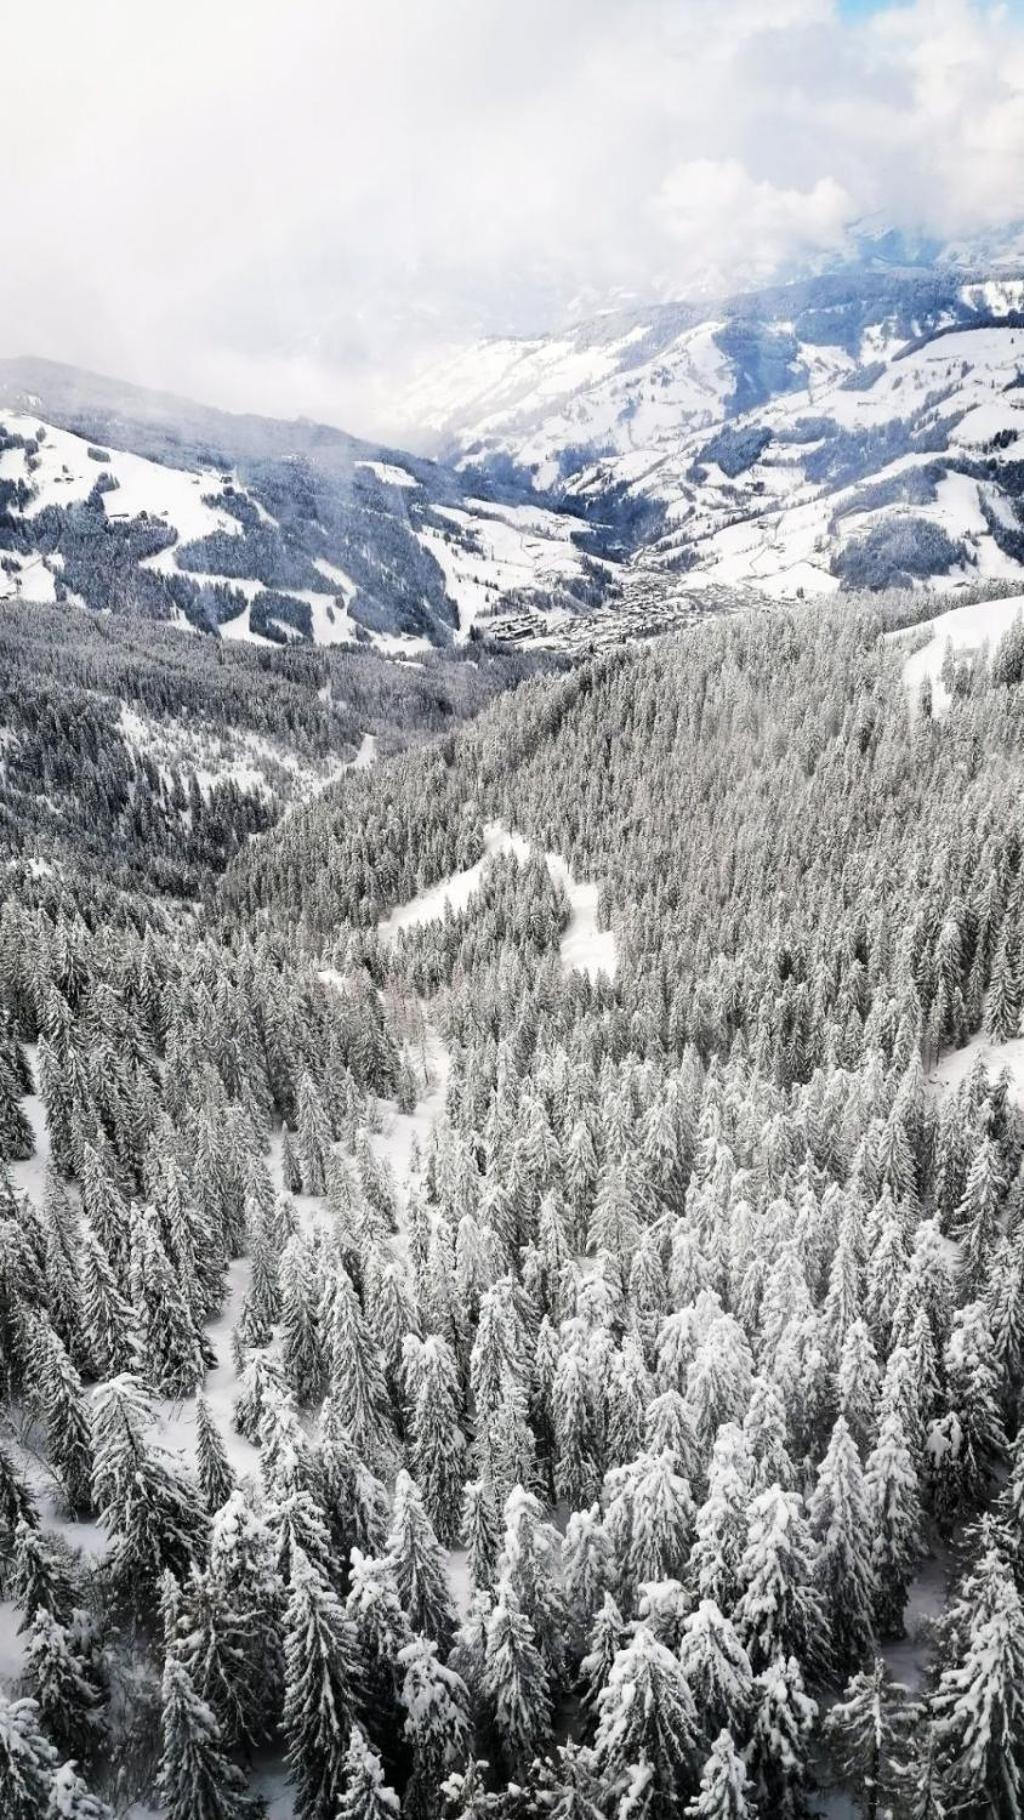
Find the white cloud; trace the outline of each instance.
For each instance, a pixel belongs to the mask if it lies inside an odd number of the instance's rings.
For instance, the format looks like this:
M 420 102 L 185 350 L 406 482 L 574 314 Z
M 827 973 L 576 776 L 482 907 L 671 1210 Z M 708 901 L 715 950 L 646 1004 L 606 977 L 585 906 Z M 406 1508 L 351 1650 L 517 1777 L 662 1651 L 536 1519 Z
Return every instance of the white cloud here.
M 961 236 L 1024 213 L 1024 24 L 1005 6 L 922 0 L 844 23 L 833 0 L 390 0 L 255 0 L 212 7 L 204 0 L 37 0 L 4 13 L 4 200 L 0 231 L 0 348 L 63 357 L 237 407 L 324 416 L 356 429 L 400 433 L 402 380 L 424 351 L 480 331 L 523 330 L 557 317 L 572 297 L 688 292 L 764 279 L 807 254 L 837 247 L 850 220 L 873 212 L 911 228 Z

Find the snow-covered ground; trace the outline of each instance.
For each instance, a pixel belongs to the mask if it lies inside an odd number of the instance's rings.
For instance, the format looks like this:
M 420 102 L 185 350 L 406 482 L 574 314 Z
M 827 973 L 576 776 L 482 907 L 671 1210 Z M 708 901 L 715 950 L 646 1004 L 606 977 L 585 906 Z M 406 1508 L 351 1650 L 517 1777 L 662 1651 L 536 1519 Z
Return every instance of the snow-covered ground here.
M 993 1080 L 1005 1069 L 1009 1071 L 1013 1092 L 1020 1107 L 1024 1111 L 1024 1037 L 1019 1037 L 1002 1044 L 994 1043 L 982 1034 L 977 1034 L 964 1046 L 943 1055 L 929 1075 L 929 1084 L 938 1091 L 954 1091 L 970 1073 L 979 1059 L 990 1076 Z
M 940 675 L 948 642 L 957 653 L 975 652 L 987 645 L 994 647 L 1005 632 L 1024 612 L 1023 595 L 985 601 L 953 609 L 921 624 L 885 636 L 891 639 L 926 639 L 905 661 L 902 674 L 912 711 L 916 710 L 922 682 L 927 678 L 931 681 L 933 714 L 939 716 L 948 708 L 950 697 Z
M 489 822 L 484 829 L 485 854 L 475 864 L 422 891 L 412 900 L 392 910 L 378 926 L 383 940 L 393 942 L 401 930 L 441 918 L 449 905 L 454 913 L 464 909 L 481 884 L 487 867 L 496 855 L 512 851 L 521 862 L 529 858 L 533 850 L 531 843 L 498 822 Z M 614 933 L 597 927 L 598 885 L 576 880 L 562 857 L 548 852 L 545 858 L 551 877 L 564 887 L 570 906 L 570 923 L 560 942 L 561 961 L 566 971 L 581 970 L 596 979 L 601 972 L 613 978 L 618 960 Z
M 445 578 L 445 590 L 459 612 L 458 642 L 465 642 L 474 624 L 484 615 L 495 611 L 504 595 L 519 590 L 557 591 L 561 583 L 582 573 L 580 554 L 571 541 L 571 533 L 579 524 L 537 507 L 497 506 L 470 500 L 471 511 L 453 507 L 437 507 L 437 513 L 454 527 L 450 534 L 426 524 L 417 531 L 421 544 L 438 563 Z

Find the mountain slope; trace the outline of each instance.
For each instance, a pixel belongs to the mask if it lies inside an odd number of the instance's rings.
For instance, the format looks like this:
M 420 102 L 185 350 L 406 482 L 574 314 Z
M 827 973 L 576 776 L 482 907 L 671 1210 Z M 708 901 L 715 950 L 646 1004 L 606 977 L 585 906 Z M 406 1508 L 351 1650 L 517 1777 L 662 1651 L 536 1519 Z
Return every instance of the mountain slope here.
M 458 476 L 439 464 L 368 444 L 327 426 L 236 416 L 45 362 L 0 361 L 0 594 L 44 601 L 69 596 L 95 608 L 129 609 L 233 637 L 281 643 L 297 637 L 321 644 L 362 643 L 408 659 L 425 647 L 465 640 L 479 618 L 505 600 L 585 601 L 603 590 L 608 573 L 572 542 L 573 522 L 543 508 L 496 508 L 475 497 Z
M 486 343 L 423 377 L 412 400 L 424 432 L 470 482 L 518 486 L 587 519 L 595 552 L 631 562 L 624 578 L 628 597 L 683 575 L 680 591 L 741 584 L 782 596 L 852 585 L 882 586 L 932 578 L 944 585 L 1024 576 L 1021 374 L 1024 370 L 1024 279 L 1001 268 L 989 276 L 942 270 L 843 272 L 725 301 L 704 314 L 685 304 L 607 314 L 546 339 Z

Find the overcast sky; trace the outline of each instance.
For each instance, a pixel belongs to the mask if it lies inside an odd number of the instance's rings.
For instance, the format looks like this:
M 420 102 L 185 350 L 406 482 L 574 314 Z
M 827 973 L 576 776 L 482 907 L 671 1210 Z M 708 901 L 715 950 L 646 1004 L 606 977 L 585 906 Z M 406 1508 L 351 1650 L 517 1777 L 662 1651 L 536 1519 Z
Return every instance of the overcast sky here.
M 852 221 L 871 214 L 944 236 L 971 234 L 1024 214 L 1024 7 L 942 0 L 895 5 L 856 0 L 220 0 L 0 0 L 4 190 L 0 210 L 0 351 L 58 357 L 239 409 L 319 416 L 363 433 L 402 436 L 402 387 L 415 364 L 480 333 L 524 332 L 615 296 L 683 296 L 760 280 L 813 253 L 841 248 Z

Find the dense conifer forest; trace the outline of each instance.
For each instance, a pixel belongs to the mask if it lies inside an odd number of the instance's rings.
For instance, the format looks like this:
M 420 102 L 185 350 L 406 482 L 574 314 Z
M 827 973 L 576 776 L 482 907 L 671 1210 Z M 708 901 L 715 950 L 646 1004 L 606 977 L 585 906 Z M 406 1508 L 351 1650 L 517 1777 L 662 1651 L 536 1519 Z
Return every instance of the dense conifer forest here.
M 988 651 L 944 660 L 947 707 L 903 679 L 927 598 L 844 596 L 839 604 L 741 615 L 550 675 L 487 654 L 420 672 L 322 652 L 235 652 L 159 663 L 133 621 L 94 621 L 64 650 L 41 612 L 0 618 L 3 795 L 0 951 L 0 1811 L 6 1819 L 347 1820 L 794 1820 L 816 1812 L 916 1820 L 1024 1814 L 1024 649 L 1019 621 Z M 167 720 L 282 739 L 319 761 L 379 732 L 378 761 L 281 801 L 228 782 L 175 790 L 147 743 Z M 124 867 L 100 864 L 115 830 L 128 830 Z M 149 730 L 125 744 L 124 706 Z

